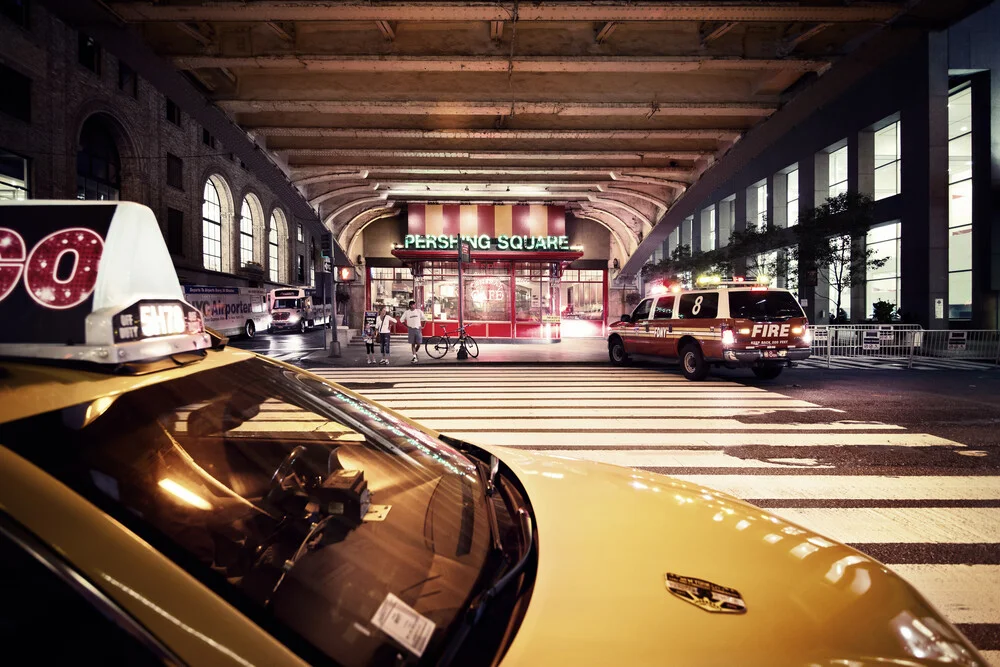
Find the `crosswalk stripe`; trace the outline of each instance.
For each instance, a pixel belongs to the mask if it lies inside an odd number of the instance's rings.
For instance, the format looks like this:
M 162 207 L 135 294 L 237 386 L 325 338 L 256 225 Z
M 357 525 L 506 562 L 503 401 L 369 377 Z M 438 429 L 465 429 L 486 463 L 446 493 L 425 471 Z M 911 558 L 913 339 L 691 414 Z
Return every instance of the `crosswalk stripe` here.
M 616 387 L 598 387 L 582 390 L 575 387 L 568 389 L 550 388 L 542 390 L 533 386 L 528 389 L 512 387 L 491 388 L 487 391 L 471 391 L 467 388 L 453 388 L 449 386 L 431 386 L 416 388 L 385 389 L 381 388 L 367 388 L 361 383 L 347 385 L 358 391 L 362 391 L 367 395 L 375 397 L 413 395 L 420 397 L 431 397 L 447 400 L 458 398 L 483 397 L 516 398 L 584 398 L 605 397 L 623 399 L 645 399 L 656 396 L 677 397 L 692 396 L 702 397 L 706 395 L 721 399 L 732 397 L 763 396 L 768 393 L 757 390 L 753 392 L 729 389 L 719 390 L 715 388 L 685 391 L 659 388 L 654 393 L 647 390 L 637 391 L 622 391 Z M 373 383 L 377 387 L 381 386 L 377 383 Z
M 1000 477 L 961 477 L 945 476 L 906 478 L 890 478 L 863 476 L 795 476 L 675 475 L 679 478 L 742 498 L 765 499 L 865 499 L 917 500 L 1000 499 Z
M 925 595 L 935 607 L 954 623 L 1000 623 L 1000 565 L 943 565 L 901 564 L 891 567 L 895 572 L 907 580 Z
M 980 651 L 980 653 L 987 662 L 991 667 L 1000 667 L 1000 650 L 990 650 L 988 651 Z
M 794 462 L 779 463 L 752 459 L 744 459 L 716 450 L 666 450 L 644 451 L 612 450 L 575 450 L 567 449 L 547 452 L 551 456 L 576 460 L 586 460 L 633 468 L 658 468 L 681 467 L 716 468 L 762 468 L 817 467 L 813 461 L 805 459 Z M 727 489 L 717 489 L 723 491 Z
M 695 416 L 727 417 L 745 414 L 761 414 L 760 410 L 784 410 L 822 409 L 804 401 L 729 401 L 726 408 L 709 407 L 715 402 L 688 402 L 682 407 L 643 407 L 644 420 L 638 420 L 644 424 L 653 418 Z M 483 407 L 476 409 L 476 418 L 533 419 L 554 419 L 562 421 L 566 409 L 562 407 Z M 419 421 L 430 420 L 437 422 L 454 419 L 466 419 L 469 412 L 468 407 L 438 407 L 436 408 L 411 408 L 404 411 L 408 416 Z M 600 408 L 590 407 L 586 411 L 590 418 L 602 417 L 611 419 L 618 424 L 625 423 L 633 424 L 636 420 L 621 417 L 622 411 L 620 407 L 606 407 Z
M 746 424 L 724 420 L 713 420 L 719 422 L 712 425 L 713 430 L 683 430 L 636 434 L 595 433 L 580 431 L 529 433 L 514 431 L 477 432 L 453 430 L 445 432 L 460 439 L 478 444 L 523 448 L 557 448 L 564 452 L 582 447 L 626 447 L 634 449 L 677 447 L 716 448 L 762 445 L 808 448 L 820 446 L 833 446 L 936 447 L 965 447 L 959 443 L 934 435 L 919 433 L 899 433 L 900 426 L 886 426 L 898 431 L 894 433 L 861 433 L 846 431 L 835 433 L 806 432 L 776 433 L 775 429 L 793 430 L 788 425 L 754 425 L 754 431 L 748 432 Z M 692 427 L 705 426 L 704 421 L 688 420 Z M 803 426 L 817 427 L 830 425 L 808 424 Z M 650 467 L 671 467 L 650 464 Z M 595 450 L 580 450 L 589 454 Z M 769 427 L 760 432 L 759 426 Z
M 427 409 L 460 408 L 467 409 L 477 409 L 485 405 L 490 408 L 562 408 L 563 415 L 566 408 L 587 409 L 588 414 L 597 414 L 591 411 L 600 408 L 613 408 L 619 415 L 623 409 L 628 410 L 634 407 L 634 400 L 594 395 L 585 399 L 525 398 L 491 398 L 485 402 L 477 397 L 451 398 L 424 398 L 416 395 L 412 398 L 392 398 L 378 401 L 383 405 L 397 410 L 422 408 Z M 762 397 L 726 394 L 707 396 L 685 396 L 673 398 L 648 398 L 643 401 L 644 414 L 650 408 L 681 407 L 708 407 L 722 401 L 727 405 L 739 407 L 768 407 L 775 406 L 798 407 L 809 407 L 815 404 L 785 398 L 768 396 Z
M 1000 508 L 771 508 L 769 511 L 797 524 L 841 542 L 851 543 L 997 543 L 1000 549 Z
M 541 417 L 536 419 L 510 418 L 499 421 L 480 418 L 480 411 L 476 411 L 476 417 L 422 417 L 418 420 L 429 428 L 439 431 L 541 431 L 562 432 L 568 429 L 587 431 L 615 431 L 623 433 L 668 431 L 677 429 L 692 430 L 699 427 L 717 429 L 758 429 L 761 425 L 757 424 L 749 425 L 731 418 L 738 416 L 767 415 L 779 411 L 772 408 L 700 408 L 692 409 L 678 408 L 669 413 L 670 419 L 634 418 L 624 417 L 596 419 L 583 418 Z M 781 412 L 797 413 L 828 410 L 824 408 L 781 408 Z M 823 426 L 829 428 L 827 424 L 803 424 L 796 428 Z M 711 423 L 703 418 L 722 418 Z M 684 418 L 694 413 L 695 418 Z M 786 424 L 780 428 L 789 428 Z M 404 411 L 409 416 L 411 411 Z

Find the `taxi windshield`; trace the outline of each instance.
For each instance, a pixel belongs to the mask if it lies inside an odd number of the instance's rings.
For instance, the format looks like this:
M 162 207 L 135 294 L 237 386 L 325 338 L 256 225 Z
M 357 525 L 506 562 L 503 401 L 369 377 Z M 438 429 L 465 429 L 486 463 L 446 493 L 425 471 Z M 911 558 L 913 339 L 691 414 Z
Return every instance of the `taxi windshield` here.
M 37 464 L 103 509 L 313 663 L 331 662 L 344 665 L 407 665 L 442 649 L 449 627 L 469 600 L 488 561 L 491 535 L 485 496 L 475 464 L 456 450 L 376 406 L 298 371 L 254 358 L 3 425 L 3 444 Z M 434 625 L 424 646 L 400 648 L 374 621 L 381 607 L 400 600 Z
M 756 320 L 779 319 L 786 319 L 792 317 L 805 317 L 801 307 L 791 293 L 781 290 L 731 290 L 729 294 L 730 316 L 734 318 Z
M 297 298 L 277 298 L 274 302 L 272 310 L 287 309 L 299 309 L 301 306 L 301 300 Z

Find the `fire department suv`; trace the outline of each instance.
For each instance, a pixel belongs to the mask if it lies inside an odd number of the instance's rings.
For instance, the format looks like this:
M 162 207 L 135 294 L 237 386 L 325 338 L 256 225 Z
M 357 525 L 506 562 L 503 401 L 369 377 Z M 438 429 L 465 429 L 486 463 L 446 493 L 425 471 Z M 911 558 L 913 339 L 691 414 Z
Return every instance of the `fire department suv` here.
M 660 294 L 644 298 L 630 314 L 623 314 L 620 321 L 611 325 L 608 341 L 610 361 L 617 366 L 627 363 L 632 355 L 647 355 L 679 359 L 683 373 L 689 380 L 700 380 L 706 377 L 711 366 L 748 367 L 761 379 L 774 379 L 789 362 L 807 359 L 811 352 L 811 335 L 805 315 L 796 299 L 789 291 L 741 282 L 720 283 L 714 288 Z

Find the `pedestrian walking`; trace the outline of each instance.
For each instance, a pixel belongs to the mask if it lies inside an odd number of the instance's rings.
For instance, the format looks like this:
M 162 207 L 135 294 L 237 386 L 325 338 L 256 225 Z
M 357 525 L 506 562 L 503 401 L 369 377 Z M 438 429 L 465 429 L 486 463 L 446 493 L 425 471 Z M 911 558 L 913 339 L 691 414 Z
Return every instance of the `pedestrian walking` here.
M 366 361 L 367 365 L 373 365 L 377 363 L 375 355 L 375 345 L 378 334 L 376 323 L 369 320 L 363 331 L 363 339 L 366 349 Z
M 391 336 L 390 327 L 398 321 L 388 313 L 388 307 L 382 306 L 379 312 L 379 315 L 376 321 L 376 325 L 382 358 L 379 362 L 383 365 L 389 365 L 389 360 Z
M 408 327 L 408 342 L 411 347 L 412 356 L 411 363 L 417 363 L 418 359 L 418 353 L 422 340 L 422 326 L 424 322 L 424 315 L 423 311 L 416 309 L 414 300 L 410 300 L 407 309 L 401 316 L 403 323 Z

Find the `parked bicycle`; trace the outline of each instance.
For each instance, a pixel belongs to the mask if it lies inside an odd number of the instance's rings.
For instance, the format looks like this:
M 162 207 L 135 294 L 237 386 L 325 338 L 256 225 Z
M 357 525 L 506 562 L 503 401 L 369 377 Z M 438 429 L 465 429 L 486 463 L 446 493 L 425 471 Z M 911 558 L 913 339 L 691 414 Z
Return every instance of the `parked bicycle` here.
M 460 327 L 454 331 L 446 331 L 441 335 L 436 335 L 428 338 L 425 343 L 425 350 L 427 355 L 432 358 L 438 359 L 444 357 L 450 349 L 461 345 L 463 341 L 469 355 L 474 358 L 478 357 L 479 352 L 479 348 L 474 338 L 467 334 L 464 327 Z M 452 338 L 452 334 L 458 334 L 458 338 Z

